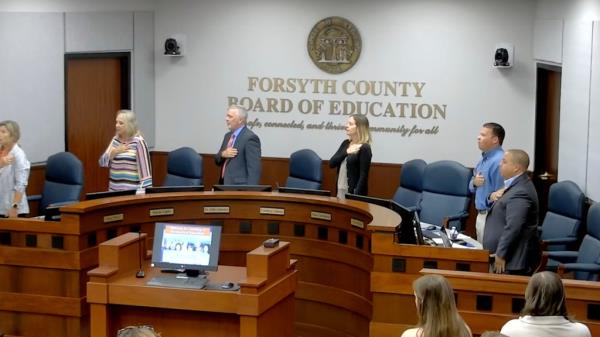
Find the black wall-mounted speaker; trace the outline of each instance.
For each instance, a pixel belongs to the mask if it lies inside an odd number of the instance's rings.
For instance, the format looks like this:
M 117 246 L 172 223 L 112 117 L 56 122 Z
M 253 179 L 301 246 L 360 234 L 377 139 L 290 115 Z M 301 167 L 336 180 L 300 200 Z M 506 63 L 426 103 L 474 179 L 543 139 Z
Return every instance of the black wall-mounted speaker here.
M 181 54 L 180 47 L 176 39 L 172 38 L 167 38 L 164 45 L 165 50 L 164 54 L 167 55 L 179 55 Z

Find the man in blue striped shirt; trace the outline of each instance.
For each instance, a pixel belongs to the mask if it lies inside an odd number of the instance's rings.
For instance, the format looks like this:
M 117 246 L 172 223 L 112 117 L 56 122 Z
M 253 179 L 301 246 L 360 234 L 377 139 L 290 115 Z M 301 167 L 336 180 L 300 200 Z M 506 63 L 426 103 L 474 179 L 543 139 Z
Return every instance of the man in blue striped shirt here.
M 478 213 L 476 221 L 476 233 L 478 242 L 482 242 L 487 214 L 495 198 L 489 199 L 492 193 L 501 194 L 504 186 L 504 181 L 499 170 L 499 164 L 504 154 L 502 145 L 505 135 L 505 129 L 499 124 L 491 122 L 483 124 L 477 139 L 479 148 L 482 152 L 482 157 L 473 169 L 473 176 L 470 182 L 469 187 L 470 191 L 475 194 L 475 207 Z

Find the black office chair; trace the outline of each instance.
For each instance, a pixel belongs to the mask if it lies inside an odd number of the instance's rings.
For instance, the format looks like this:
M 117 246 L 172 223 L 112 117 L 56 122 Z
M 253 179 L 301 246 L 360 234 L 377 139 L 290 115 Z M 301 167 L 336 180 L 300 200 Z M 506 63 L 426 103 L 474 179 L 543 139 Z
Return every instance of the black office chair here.
M 33 195 L 28 197 L 28 201 L 39 201 L 39 215 L 45 214 L 48 207 L 56 207 L 79 201 L 82 192 L 84 180 L 83 166 L 80 160 L 76 156 L 69 152 L 62 152 L 50 156 L 47 160 L 46 165 L 44 187 L 41 195 Z
M 163 186 L 198 186 L 203 185 L 202 157 L 193 149 L 189 147 L 181 147 L 169 153 L 167 161 L 167 174 Z
M 321 188 L 322 176 L 322 160 L 313 150 L 307 149 L 303 149 L 295 152 L 290 156 L 289 165 L 289 175 L 286 182 L 286 187 L 308 189 L 312 189 L 317 190 Z
M 413 210 L 417 209 L 421 200 L 423 187 L 423 179 L 425 168 L 427 164 L 423 159 L 415 159 L 406 162 L 402 165 L 400 179 L 400 185 L 397 189 L 392 199 L 399 204 Z

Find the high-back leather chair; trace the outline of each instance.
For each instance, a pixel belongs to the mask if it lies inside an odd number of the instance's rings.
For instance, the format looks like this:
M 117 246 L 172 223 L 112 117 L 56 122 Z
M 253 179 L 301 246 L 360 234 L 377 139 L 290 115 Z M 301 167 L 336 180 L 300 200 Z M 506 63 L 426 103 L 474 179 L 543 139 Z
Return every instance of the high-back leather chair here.
M 84 180 L 83 166 L 80 160 L 76 156 L 69 152 L 61 152 L 49 156 L 46 163 L 44 187 L 41 195 L 33 195 L 27 199 L 31 201 L 39 200 L 39 214 L 45 214 L 47 206 L 58 206 L 79 201 L 82 192 Z
M 575 244 L 577 241 L 580 227 L 584 214 L 585 196 L 577 184 L 567 180 L 555 183 L 549 188 L 548 209 L 540 228 L 541 232 L 540 239 L 542 243 L 543 250 L 555 250 L 560 251 L 576 249 Z
M 574 278 L 579 280 L 598 281 L 600 278 L 600 203 L 594 203 L 589 209 L 586 221 L 586 234 L 582 241 L 578 251 L 550 251 L 544 253 L 551 259 L 559 261 L 558 269 L 558 273 L 562 275 L 566 272 L 573 272 Z
M 182 147 L 168 153 L 167 162 L 167 174 L 163 183 L 163 186 L 199 186 L 203 184 L 203 168 L 202 157 L 193 149 L 189 147 Z
M 439 226 L 448 225 L 448 227 L 455 227 L 460 231 L 462 228 L 462 223 L 468 215 L 468 209 L 470 198 L 468 186 L 472 173 L 472 171 L 456 161 L 443 160 L 428 164 L 425 169 L 423 179 L 423 189 L 420 207 L 420 220 L 422 222 Z
M 416 159 L 405 162 L 402 166 L 400 177 L 400 185 L 397 189 L 392 199 L 399 204 L 411 209 L 417 209 L 421 200 L 423 187 L 423 177 L 425 169 L 427 165 L 425 161 L 421 159 Z
M 302 149 L 291 154 L 289 162 L 289 175 L 286 182 L 286 187 L 296 188 L 311 189 L 317 190 L 321 188 L 322 178 L 322 160 L 313 150 L 307 149 Z

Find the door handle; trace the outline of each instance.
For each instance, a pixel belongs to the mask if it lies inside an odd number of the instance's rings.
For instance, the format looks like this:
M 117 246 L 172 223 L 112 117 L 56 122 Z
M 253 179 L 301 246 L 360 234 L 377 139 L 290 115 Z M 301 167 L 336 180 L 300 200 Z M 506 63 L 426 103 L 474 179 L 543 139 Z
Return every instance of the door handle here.
M 542 174 L 538 175 L 538 179 L 539 178 L 544 181 L 547 180 L 554 178 L 556 176 L 553 174 L 551 174 L 546 171 Z

